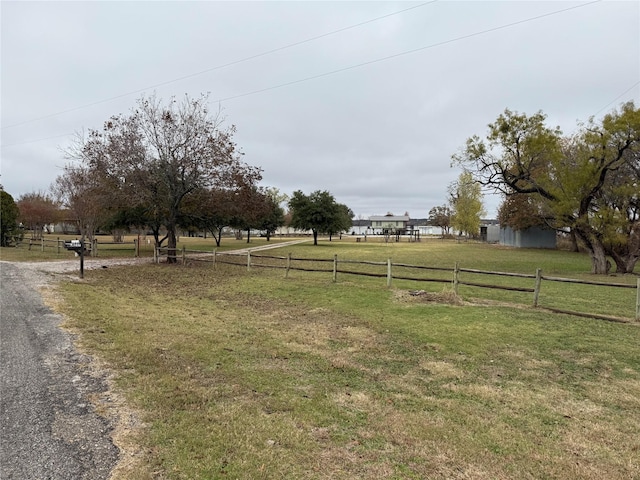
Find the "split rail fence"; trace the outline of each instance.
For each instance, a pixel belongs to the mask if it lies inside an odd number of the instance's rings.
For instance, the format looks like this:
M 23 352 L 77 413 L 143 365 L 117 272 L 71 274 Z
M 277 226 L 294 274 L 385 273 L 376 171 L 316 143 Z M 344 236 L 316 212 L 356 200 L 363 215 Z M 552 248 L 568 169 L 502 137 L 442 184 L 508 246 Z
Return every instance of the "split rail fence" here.
M 85 247 L 86 251 L 90 252 L 90 256 L 95 257 L 99 256 L 99 252 L 104 251 L 116 251 L 121 252 L 125 250 L 131 250 L 134 256 L 137 257 L 140 255 L 140 247 L 137 239 L 127 242 L 107 242 L 94 239 L 92 243 L 85 241 Z M 35 249 L 44 252 L 48 249 L 55 249 L 57 254 L 65 251 L 65 240 L 59 238 L 55 239 L 44 238 L 40 239 L 29 239 L 22 242 L 27 245 L 30 251 Z
M 209 262 L 214 268 L 218 264 L 225 264 L 243 266 L 247 268 L 272 268 L 285 270 L 285 279 L 291 271 L 320 272 L 331 273 L 333 282 L 337 282 L 338 274 L 343 274 L 382 278 L 386 280 L 386 286 L 391 287 L 393 280 L 450 284 L 457 296 L 460 286 L 475 287 L 525 293 L 531 295 L 531 305 L 535 308 L 539 307 L 554 312 L 618 322 L 640 321 L 640 278 L 636 280 L 636 285 L 623 283 L 604 282 L 558 277 L 543 275 L 541 269 L 537 269 L 535 274 L 529 274 L 481 270 L 461 267 L 457 262 L 453 268 L 394 263 L 389 259 L 385 262 L 354 260 L 339 260 L 337 255 L 330 259 L 310 258 L 294 258 L 290 254 L 286 256 L 256 255 L 249 250 L 241 253 L 193 250 L 183 248 L 172 252 L 167 248 L 156 248 L 154 252 L 154 260 L 157 264 L 162 256 L 172 255 L 176 261 L 185 265 L 189 262 Z M 540 304 L 540 297 L 543 281 L 556 283 L 577 284 L 618 289 L 635 289 L 635 314 L 634 318 L 570 310 Z M 518 278 L 531 281 L 532 286 L 502 285 L 468 280 L 464 274 L 510 278 Z M 422 276 L 402 274 L 407 271 L 412 272 L 439 272 L 430 276 Z M 365 266 L 370 270 L 357 270 L 353 268 L 358 265 Z

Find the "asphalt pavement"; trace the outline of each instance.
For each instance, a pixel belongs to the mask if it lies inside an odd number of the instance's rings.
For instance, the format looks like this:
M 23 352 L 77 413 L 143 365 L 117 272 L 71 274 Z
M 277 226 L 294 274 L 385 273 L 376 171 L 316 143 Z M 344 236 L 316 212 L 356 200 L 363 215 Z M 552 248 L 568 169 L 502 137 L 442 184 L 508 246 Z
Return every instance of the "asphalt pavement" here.
M 90 358 L 80 353 L 74 348 L 71 335 L 60 328 L 61 318 L 44 305 L 33 276 L 40 273 L 22 268 L 18 264 L 0 262 L 0 479 L 29 480 L 107 479 L 118 459 L 118 450 L 109 438 L 112 428 L 108 420 L 96 414 L 91 400 L 107 389 L 105 378 L 90 368 Z

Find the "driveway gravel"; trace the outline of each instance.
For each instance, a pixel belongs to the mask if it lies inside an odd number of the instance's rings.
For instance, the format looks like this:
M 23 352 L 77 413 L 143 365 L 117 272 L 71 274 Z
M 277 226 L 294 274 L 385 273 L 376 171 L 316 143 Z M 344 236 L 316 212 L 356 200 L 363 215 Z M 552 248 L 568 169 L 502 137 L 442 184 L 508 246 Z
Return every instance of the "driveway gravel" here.
M 62 318 L 45 305 L 40 292 L 60 274 L 68 274 L 77 278 L 79 261 L 19 263 L 0 262 L 0 478 L 20 480 L 45 479 L 107 479 L 119 458 L 119 451 L 110 438 L 114 427 L 111 421 L 97 414 L 92 401 L 107 390 L 106 376 L 92 368 L 91 358 L 77 351 L 73 344 L 73 335 L 59 328 Z M 105 260 L 91 259 L 84 264 L 86 269 L 150 260 Z

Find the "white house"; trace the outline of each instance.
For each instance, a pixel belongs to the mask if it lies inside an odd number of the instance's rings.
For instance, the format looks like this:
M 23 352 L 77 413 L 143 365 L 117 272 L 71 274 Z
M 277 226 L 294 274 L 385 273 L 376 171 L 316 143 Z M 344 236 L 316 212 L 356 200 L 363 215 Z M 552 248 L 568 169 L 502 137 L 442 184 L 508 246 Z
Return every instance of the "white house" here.
M 409 223 L 410 217 L 405 215 L 399 216 L 388 214 L 383 216 L 371 216 L 370 218 L 372 233 L 377 234 L 403 232 L 410 228 Z

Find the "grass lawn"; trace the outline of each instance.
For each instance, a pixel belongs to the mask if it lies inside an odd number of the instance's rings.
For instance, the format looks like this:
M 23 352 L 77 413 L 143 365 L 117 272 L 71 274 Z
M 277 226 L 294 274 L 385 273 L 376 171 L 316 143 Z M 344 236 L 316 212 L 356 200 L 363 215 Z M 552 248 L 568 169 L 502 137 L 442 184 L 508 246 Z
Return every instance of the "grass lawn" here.
M 74 252 L 66 250 L 62 245 L 58 248 L 58 242 L 79 239 L 78 235 L 44 234 L 45 244 L 44 250 L 40 241 L 33 240 L 30 248 L 28 237 L 17 247 L 0 247 L 0 259 L 8 261 L 38 261 L 67 260 L 76 258 Z M 277 243 L 290 240 L 292 238 L 272 238 L 269 243 L 264 237 L 252 237 L 249 244 L 246 239 L 223 238 L 220 247 L 216 246 L 213 238 L 187 237 L 180 237 L 178 241 L 178 255 L 182 248 L 211 252 L 215 249 L 220 252 Z M 124 236 L 122 243 L 114 244 L 110 236 L 101 235 L 96 237 L 98 241 L 98 247 L 97 258 L 109 258 L 134 257 L 135 253 L 133 241 L 139 238 L 133 235 Z M 140 241 L 140 257 L 153 257 L 153 236 L 141 236 Z M 86 258 L 92 258 L 88 254 Z
M 628 479 L 640 477 L 640 329 L 638 324 L 620 324 L 492 304 L 472 305 L 453 303 L 440 284 L 426 284 L 442 296 L 410 296 L 410 282 L 395 282 L 390 290 L 381 279 L 343 275 L 333 284 L 330 274 L 292 271 L 286 280 L 281 270 L 243 268 L 227 265 L 194 264 L 185 267 L 162 264 L 111 268 L 86 272 L 84 281 L 61 284 L 59 309 L 68 316 L 67 326 L 78 333 L 81 346 L 101 359 L 115 372 L 115 387 L 139 413 L 144 425 L 129 437 L 140 446 L 134 459 L 117 472 L 116 478 L 224 479 L 293 479 L 497 479 L 530 478 Z M 469 268 L 533 273 L 537 267 L 555 275 L 590 278 L 588 258 L 566 252 L 501 249 L 485 245 L 435 241 L 406 244 L 342 242 L 290 246 L 270 254 L 314 258 L 349 258 L 451 266 L 456 261 Z M 609 293 L 597 302 L 616 304 L 619 298 Z M 635 282 L 635 278 L 613 278 L 614 282 Z

